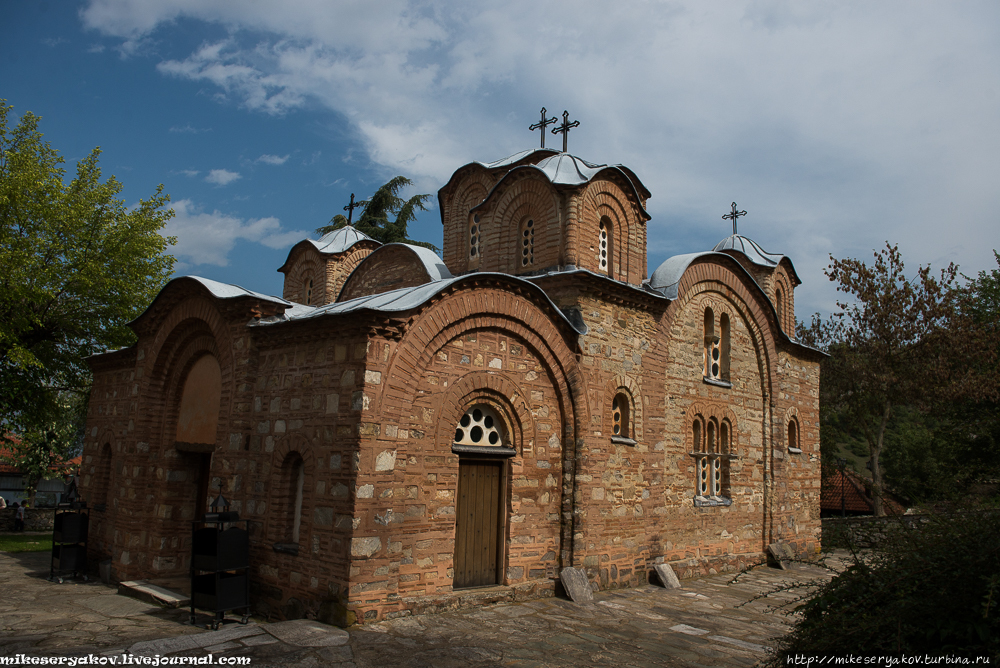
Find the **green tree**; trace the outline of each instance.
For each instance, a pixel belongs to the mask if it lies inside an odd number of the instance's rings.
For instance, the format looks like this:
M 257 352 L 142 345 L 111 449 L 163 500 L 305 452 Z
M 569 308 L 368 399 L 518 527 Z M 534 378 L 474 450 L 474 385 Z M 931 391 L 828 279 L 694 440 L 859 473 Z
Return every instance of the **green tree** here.
M 826 274 L 850 300 L 836 302 L 841 311 L 825 322 L 814 315 L 812 325 L 802 330 L 804 342 L 823 347 L 830 353 L 821 370 L 821 403 L 825 403 L 825 410 L 839 412 L 867 442 L 875 515 L 882 515 L 883 473 L 881 460 L 887 432 L 896 409 L 907 407 L 924 410 L 951 404 L 958 398 L 996 400 L 996 382 L 984 382 L 983 368 L 995 367 L 996 346 L 982 345 L 992 336 L 965 306 L 968 293 L 957 284 L 958 269 L 952 264 L 935 277 L 929 267 L 920 267 L 913 279 L 907 277 L 898 247 L 887 244 L 885 249 L 875 253 L 873 266 L 855 259 L 832 259 Z
M 31 506 L 35 506 L 35 495 L 40 481 L 51 476 L 81 449 L 86 418 L 87 393 L 59 392 L 44 418 L 16 436 L 8 435 L 4 460 L 15 467 L 21 474 L 24 481 L 25 495 Z
M 415 220 L 417 210 L 426 211 L 425 202 L 430 198 L 429 194 L 415 195 L 405 201 L 398 193 L 405 187 L 412 185 L 412 180 L 402 176 L 396 176 L 379 188 L 363 206 L 362 212 L 354 226 L 357 230 L 382 243 L 404 243 L 421 246 L 437 251 L 437 247 L 427 242 L 417 241 L 408 238 L 408 224 Z M 333 217 L 328 225 L 318 228 L 317 232 L 322 235 L 347 226 L 348 219 L 340 213 Z
M 134 343 L 134 333 L 126 326 L 153 299 L 172 273 L 174 258 L 164 252 L 174 239 L 160 235 L 172 213 L 161 185 L 153 196 L 130 208 L 118 196 L 123 186 L 114 176 L 102 182 L 98 147 L 77 164 L 74 178 L 66 184 L 63 158 L 43 139 L 37 116 L 26 112 L 12 130 L 7 125 L 12 108 L 0 100 L 0 445 L 15 451 L 12 458 L 22 463 L 45 459 L 48 453 L 64 453 L 81 421 L 91 376 L 85 360 L 88 356 Z

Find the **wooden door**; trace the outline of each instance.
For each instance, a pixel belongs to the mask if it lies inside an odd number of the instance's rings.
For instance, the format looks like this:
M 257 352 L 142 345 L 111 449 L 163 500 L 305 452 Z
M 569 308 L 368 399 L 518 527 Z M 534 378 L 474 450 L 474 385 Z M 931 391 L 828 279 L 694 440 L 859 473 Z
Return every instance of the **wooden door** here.
M 458 490 L 454 576 L 453 587 L 458 588 L 495 585 L 499 583 L 498 579 L 501 523 L 500 494 L 502 463 L 472 461 L 460 461 Z

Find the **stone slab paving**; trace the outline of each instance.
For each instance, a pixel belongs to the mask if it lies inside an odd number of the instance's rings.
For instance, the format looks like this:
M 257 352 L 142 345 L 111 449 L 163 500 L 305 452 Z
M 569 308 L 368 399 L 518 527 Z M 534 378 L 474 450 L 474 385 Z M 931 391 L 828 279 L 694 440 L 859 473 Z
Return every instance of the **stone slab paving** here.
M 0 655 L 27 654 L 37 655 L 122 654 L 178 656 L 251 656 L 251 666 L 339 666 L 343 668 L 509 666 L 673 666 L 697 668 L 704 666 L 754 666 L 775 638 L 787 632 L 793 618 L 772 609 L 777 606 L 793 607 L 798 592 L 781 592 L 761 598 L 763 593 L 792 583 L 830 578 L 831 571 L 791 562 L 788 571 L 761 567 L 740 576 L 718 575 L 683 581 L 677 590 L 650 585 L 636 589 L 595 592 L 589 604 L 554 598 L 404 618 L 344 630 L 307 620 L 270 623 L 228 624 L 216 632 L 187 625 L 187 610 L 162 608 L 116 594 L 114 589 L 97 583 L 54 584 L 47 581 L 47 554 L 0 554 Z

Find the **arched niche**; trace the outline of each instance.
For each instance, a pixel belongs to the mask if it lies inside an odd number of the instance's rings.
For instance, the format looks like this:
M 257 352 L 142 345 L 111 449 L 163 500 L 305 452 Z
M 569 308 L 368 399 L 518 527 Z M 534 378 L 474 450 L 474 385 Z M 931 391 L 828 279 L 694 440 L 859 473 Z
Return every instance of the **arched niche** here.
M 175 440 L 185 446 L 184 450 L 211 452 L 215 446 L 220 410 L 222 383 L 221 370 L 218 360 L 212 355 L 203 355 L 192 366 L 184 382 L 178 411 L 176 435 Z

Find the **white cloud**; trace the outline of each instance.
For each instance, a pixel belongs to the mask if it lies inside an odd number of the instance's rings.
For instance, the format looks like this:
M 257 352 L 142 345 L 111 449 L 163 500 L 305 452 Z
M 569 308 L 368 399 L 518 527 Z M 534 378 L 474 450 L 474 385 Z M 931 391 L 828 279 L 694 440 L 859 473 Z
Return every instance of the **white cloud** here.
M 208 176 L 206 176 L 205 181 L 211 183 L 221 186 L 225 186 L 243 177 L 237 172 L 230 171 L 225 169 L 214 169 L 209 172 Z
M 189 124 L 182 126 L 173 126 L 169 128 L 169 132 L 183 134 L 197 134 L 205 132 L 210 132 L 211 128 L 197 128 L 193 127 Z
M 282 156 L 267 154 L 262 154 L 255 162 L 278 166 L 282 165 L 290 158 L 290 153 Z
M 192 178 L 198 176 L 201 172 L 198 170 L 181 170 L 177 173 L 179 173 Z
M 471 161 L 496 159 L 538 143 L 527 130 L 544 104 L 554 116 L 566 109 L 582 123 L 569 137 L 570 150 L 592 161 L 628 163 L 651 190 L 650 254 L 695 250 L 678 243 L 710 245 L 728 232 L 721 217 L 733 199 L 751 213 L 740 228 L 770 250 L 790 254 L 804 282 L 796 302 L 827 309 L 835 296 L 821 272 L 829 254 L 863 256 L 887 239 L 898 240 L 910 264 L 959 262 L 968 273 L 991 266 L 1000 196 L 1000 167 L 993 158 L 1000 150 L 1000 6 L 987 0 L 953 3 L 890 0 L 880 3 L 755 1 L 617 3 L 612 11 L 599 0 L 542 3 L 520 0 L 484 5 L 431 0 L 385 0 L 376 12 L 363 0 L 287 0 L 278 10 L 268 3 L 234 3 L 223 0 L 91 0 L 81 13 L 86 25 L 129 42 L 139 42 L 183 17 L 222 25 L 230 36 L 158 64 L 163 74 L 209 83 L 226 98 L 252 110 L 276 115 L 317 103 L 346 118 L 373 160 L 389 174 L 406 173 L 428 192 L 441 186 L 457 167 Z
M 244 220 L 215 210 L 211 213 L 205 213 L 188 198 L 171 204 L 176 215 L 168 222 L 163 235 L 177 237 L 177 243 L 169 251 L 183 262 L 193 265 L 203 264 L 225 266 L 229 264 L 229 255 L 238 240 L 259 243 L 269 248 L 280 249 L 289 247 L 296 242 L 310 236 L 308 231 L 283 229 L 280 220 L 274 217 Z

